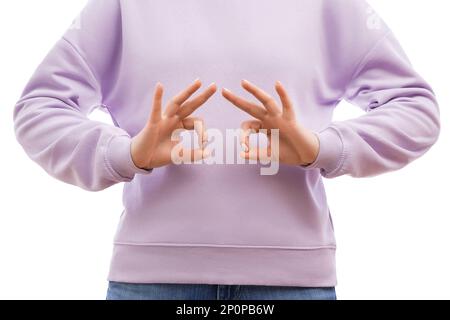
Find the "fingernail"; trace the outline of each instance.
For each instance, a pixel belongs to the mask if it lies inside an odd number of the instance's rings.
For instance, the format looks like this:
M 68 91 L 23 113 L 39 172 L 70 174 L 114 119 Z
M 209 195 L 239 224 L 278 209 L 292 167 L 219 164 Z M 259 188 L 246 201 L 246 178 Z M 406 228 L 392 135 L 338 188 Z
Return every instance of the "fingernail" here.
M 242 82 L 244 84 L 249 84 L 249 81 L 245 79 L 242 79 L 241 83 Z
M 281 80 L 280 82 L 279 79 L 276 83 L 277 85 L 281 85 L 282 86 Z
M 225 88 L 223 88 L 223 91 L 228 93 L 232 93 L 231 92 L 229 89 Z
M 198 77 L 192 82 L 196 83 L 194 82 L 200 81 L 200 78 Z

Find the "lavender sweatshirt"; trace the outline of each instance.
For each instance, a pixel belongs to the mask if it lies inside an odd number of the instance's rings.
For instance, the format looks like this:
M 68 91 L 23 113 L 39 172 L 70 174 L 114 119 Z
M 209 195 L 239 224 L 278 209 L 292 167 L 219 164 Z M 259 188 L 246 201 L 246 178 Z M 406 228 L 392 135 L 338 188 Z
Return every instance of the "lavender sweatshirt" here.
M 195 283 L 306 286 L 332 286 L 336 285 L 334 230 L 322 179 L 343 176 L 368 177 L 399 169 L 423 155 L 437 140 L 440 130 L 439 110 L 432 89 L 414 69 L 391 31 L 364 0 L 207 0 L 186 1 L 164 0 L 91 0 L 73 25 L 55 45 L 31 78 L 14 110 L 15 131 L 18 140 L 30 158 L 55 178 L 90 191 L 98 191 L 123 181 L 123 210 L 115 238 L 109 280 L 136 283 Z M 260 176 L 260 164 L 171 165 L 149 171 L 136 168 L 130 154 L 131 138 L 143 128 L 149 113 L 155 84 L 159 81 L 165 86 L 165 99 L 169 99 L 198 77 L 206 84 L 212 82 L 242 94 L 240 79 L 248 79 L 275 96 L 274 83 L 279 79 L 290 93 L 300 123 L 317 133 L 320 140 L 320 151 L 316 161 L 308 167 L 281 165 L 277 175 Z M 204 119 L 209 127 L 222 130 L 238 128 L 249 117 L 216 93 L 196 114 Z M 341 100 L 346 100 L 366 111 L 363 116 L 345 121 L 332 121 L 333 111 Z M 110 112 L 115 126 L 91 120 L 87 116 L 96 107 Z

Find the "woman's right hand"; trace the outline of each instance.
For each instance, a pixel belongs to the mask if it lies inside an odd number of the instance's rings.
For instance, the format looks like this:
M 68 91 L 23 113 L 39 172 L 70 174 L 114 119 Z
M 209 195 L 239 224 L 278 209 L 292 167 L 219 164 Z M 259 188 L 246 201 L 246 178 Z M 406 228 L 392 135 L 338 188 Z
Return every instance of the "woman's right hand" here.
M 184 159 L 187 157 L 194 161 L 202 160 L 210 155 L 205 148 L 207 138 L 203 120 L 195 117 L 189 117 L 193 112 L 201 106 L 216 92 L 217 88 L 216 84 L 212 83 L 203 93 L 192 99 L 188 100 L 202 85 L 199 79 L 194 82 L 194 83 L 170 100 L 163 113 L 162 108 L 163 87 L 160 82 L 156 85 L 152 109 L 148 120 L 145 126 L 136 136 L 132 138 L 131 149 L 131 154 L 133 161 L 137 167 L 148 170 L 154 168 L 161 167 L 173 163 L 172 158 L 172 150 L 180 141 L 172 138 L 174 131 L 179 129 L 186 130 L 195 130 L 198 136 L 199 148 L 195 149 L 180 149 L 179 156 Z

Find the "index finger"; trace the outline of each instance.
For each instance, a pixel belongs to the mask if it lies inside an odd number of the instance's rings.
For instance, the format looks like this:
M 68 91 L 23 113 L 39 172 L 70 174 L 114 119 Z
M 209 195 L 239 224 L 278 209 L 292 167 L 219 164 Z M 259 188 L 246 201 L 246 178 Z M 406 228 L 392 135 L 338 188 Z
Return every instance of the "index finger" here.
M 233 104 L 245 112 L 258 119 L 262 120 L 265 116 L 267 112 L 265 109 L 260 106 L 256 104 L 246 100 L 236 95 L 229 90 L 224 88 L 222 92 L 223 96 Z

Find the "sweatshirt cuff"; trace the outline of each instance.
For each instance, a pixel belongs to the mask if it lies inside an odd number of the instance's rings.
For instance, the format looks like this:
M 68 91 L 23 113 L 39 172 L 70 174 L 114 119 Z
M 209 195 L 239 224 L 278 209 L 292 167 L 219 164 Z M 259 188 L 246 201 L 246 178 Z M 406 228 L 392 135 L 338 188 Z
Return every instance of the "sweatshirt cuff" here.
M 114 136 L 110 141 L 107 147 L 106 154 L 106 160 L 110 167 L 113 171 L 115 175 L 117 175 L 122 179 L 129 181 L 133 179 L 136 174 L 143 174 L 145 175 L 151 173 L 153 169 L 148 170 L 137 167 L 133 161 L 131 155 L 131 138 L 128 136 L 123 135 L 119 136 Z
M 333 173 L 337 170 L 339 170 L 342 164 L 344 152 L 344 147 L 343 142 L 337 129 L 329 127 L 316 134 L 319 139 L 319 152 L 316 160 L 312 163 L 306 166 L 302 166 L 303 168 L 308 169 L 321 169 L 322 174 L 325 176 Z

